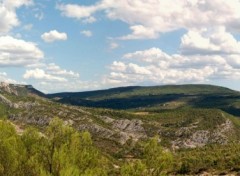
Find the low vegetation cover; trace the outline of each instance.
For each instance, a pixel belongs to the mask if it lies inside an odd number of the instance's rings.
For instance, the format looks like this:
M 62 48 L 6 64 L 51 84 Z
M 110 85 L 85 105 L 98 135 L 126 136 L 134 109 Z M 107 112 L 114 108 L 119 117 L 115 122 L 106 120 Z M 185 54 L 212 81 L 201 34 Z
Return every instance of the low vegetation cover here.
M 80 133 L 68 126 L 60 119 L 54 118 L 43 132 L 33 128 L 26 129 L 22 134 L 18 134 L 13 124 L 6 120 L 0 120 L 0 175 L 7 176 L 22 176 L 26 175 L 31 176 L 93 176 L 111 175 L 132 176 L 146 176 L 173 175 L 198 174 L 204 171 L 218 174 L 223 173 L 236 172 L 240 171 L 240 144 L 234 143 L 223 145 L 209 145 L 202 148 L 180 150 L 176 151 L 171 151 L 159 145 L 159 139 L 157 136 L 144 142 L 140 142 L 130 149 L 134 152 L 138 154 L 134 157 L 124 158 L 112 157 L 101 152 L 94 144 L 89 133 L 84 131 Z

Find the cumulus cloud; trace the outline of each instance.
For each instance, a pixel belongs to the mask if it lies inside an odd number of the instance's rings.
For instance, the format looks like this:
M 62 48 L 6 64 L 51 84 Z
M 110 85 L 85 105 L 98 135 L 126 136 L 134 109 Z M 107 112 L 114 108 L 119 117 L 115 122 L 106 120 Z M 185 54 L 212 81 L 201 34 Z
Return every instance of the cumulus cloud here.
M 23 76 L 24 79 L 31 79 L 29 78 L 40 80 L 44 80 L 53 81 L 64 82 L 67 80 L 61 77 L 54 76 L 45 72 L 43 69 L 35 68 L 37 69 L 31 70 L 26 70 L 26 72 Z
M 147 75 L 151 74 L 151 71 L 150 71 L 144 67 L 142 67 L 136 64 L 131 63 L 127 64 L 126 64 L 122 62 L 116 62 L 116 60 L 110 68 L 112 69 L 110 70 L 125 72 L 129 74 L 136 74 L 143 75 Z
M 87 37 L 91 37 L 93 35 L 91 31 L 87 30 L 83 30 L 82 32 L 81 30 L 81 34 L 82 34 Z
M 24 5 L 26 6 L 33 5 L 33 1 L 31 0 L 16 0 L 18 1 L 14 0 L 3 0 L 3 4 L 7 7 L 10 8 L 18 8 Z
M 214 27 L 216 28 L 211 28 L 207 30 L 201 31 L 196 30 L 194 31 L 189 31 L 182 37 L 181 42 L 180 49 L 182 54 L 205 54 L 203 55 L 209 54 L 213 55 L 219 54 L 217 55 L 228 54 L 240 54 L 240 42 L 236 40 L 232 34 L 226 31 L 225 27 Z
M 161 0 L 123 0 L 119 1 L 111 0 L 100 0 L 95 4 L 88 6 L 72 4 L 62 4 L 58 5 L 58 9 L 62 12 L 62 15 L 72 18 L 76 18 L 82 20 L 93 17 L 94 14 L 102 10 L 110 20 L 120 20 L 130 25 L 131 34 L 121 37 L 121 39 L 133 39 L 156 38 L 162 33 L 168 32 L 184 28 L 187 30 L 205 28 L 213 26 L 226 26 L 228 30 L 239 31 L 240 23 L 240 4 L 239 0 L 198 0 L 191 1 Z
M 142 25 L 133 25 L 135 26 L 130 26 L 130 30 L 132 30 L 132 34 L 131 34 L 124 36 L 118 38 L 122 40 L 141 39 L 147 39 L 145 38 L 152 39 L 159 37 L 158 32 L 157 32 L 153 29 L 152 28 L 148 28 Z
M 1 36 L 0 39 L 0 67 L 9 66 L 26 66 L 37 63 L 38 62 L 44 57 L 44 53 L 39 49 L 35 43 L 29 42 L 19 39 L 14 38 L 10 36 Z
M 59 67 L 59 66 L 54 63 L 50 63 L 45 65 L 41 68 L 30 69 L 26 70 L 25 74 L 23 76 L 24 79 L 33 79 L 48 82 L 66 82 L 74 80 L 79 78 L 79 74 L 72 71 L 68 71 Z
M 149 50 L 137 51 L 133 53 L 129 53 L 124 55 L 123 58 L 128 59 L 136 59 L 144 62 L 153 63 L 165 60 L 170 60 L 171 57 L 160 49 L 158 48 L 152 47 L 154 48 L 147 49 Z
M 38 68 L 33 68 L 27 69 L 23 76 L 24 79 L 29 81 L 33 81 L 35 87 L 47 93 L 51 92 L 68 91 L 91 90 L 96 89 L 101 87 L 102 84 L 98 83 L 100 82 L 90 81 L 84 81 L 80 80 L 80 74 L 73 71 L 64 69 L 54 63 L 49 63 L 51 64 L 46 64 L 41 66 Z
M 65 4 L 59 4 L 58 6 L 57 4 L 57 9 L 61 10 L 62 11 L 62 15 L 73 18 L 77 18 L 80 19 L 84 18 L 91 17 L 91 15 L 97 11 L 98 11 L 100 6 L 96 5 L 90 6 L 84 6 L 73 4 L 69 4 L 63 5 Z
M 17 0 L 19 1 L 11 0 L 4 0 L 0 1 L 0 34 L 9 32 L 12 28 L 17 26 L 21 23 L 20 22 L 18 18 L 16 13 L 16 9 L 21 7 L 22 6 L 28 6 L 33 4 L 34 3 L 30 0 Z
M 73 78 L 71 79 L 79 78 L 79 73 L 76 73 L 72 71 L 68 71 L 65 69 L 60 68 L 60 66 L 59 66 L 54 63 L 51 63 L 47 65 L 46 70 L 49 74 L 57 76 L 61 76 L 67 78 Z
M 49 43 L 52 42 L 62 40 L 67 40 L 67 35 L 68 34 L 59 32 L 56 30 L 52 30 L 50 31 L 45 33 L 41 35 L 41 37 L 44 41 Z
M 123 61 L 114 61 L 109 67 L 110 71 L 109 75 L 105 75 L 104 80 L 105 84 L 113 85 L 117 86 L 124 85 L 133 85 L 145 83 L 159 84 L 196 83 L 201 83 L 212 80 L 217 79 L 239 79 L 240 67 L 239 55 L 233 54 L 217 55 L 219 54 L 196 54 L 192 55 L 174 54 L 170 55 L 164 52 L 158 48 L 151 48 L 146 50 L 125 54 L 123 57 Z

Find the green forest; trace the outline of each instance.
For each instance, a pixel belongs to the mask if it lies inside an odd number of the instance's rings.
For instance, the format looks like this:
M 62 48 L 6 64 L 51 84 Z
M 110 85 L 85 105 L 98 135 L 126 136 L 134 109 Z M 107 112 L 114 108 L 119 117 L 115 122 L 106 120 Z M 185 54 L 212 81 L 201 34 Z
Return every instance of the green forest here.
M 146 141 L 140 142 L 129 149 L 135 152 L 137 157 L 131 158 L 122 158 L 118 156 L 110 156 L 100 151 L 95 145 L 88 132 L 78 132 L 73 128 L 66 125 L 63 121 L 58 118 L 54 118 L 44 130 L 35 129 L 32 127 L 26 128 L 22 134 L 17 133 L 16 127 L 6 120 L 0 120 L 0 175 L 5 176 L 71 176 L 95 176 L 110 175 L 133 176 L 145 176 L 174 175 L 197 174 L 205 171 L 218 174 L 240 171 L 240 144 L 232 143 L 225 145 L 208 145 L 202 148 L 188 149 L 183 149 L 175 151 L 171 151 L 160 146 L 158 137 L 156 136 Z

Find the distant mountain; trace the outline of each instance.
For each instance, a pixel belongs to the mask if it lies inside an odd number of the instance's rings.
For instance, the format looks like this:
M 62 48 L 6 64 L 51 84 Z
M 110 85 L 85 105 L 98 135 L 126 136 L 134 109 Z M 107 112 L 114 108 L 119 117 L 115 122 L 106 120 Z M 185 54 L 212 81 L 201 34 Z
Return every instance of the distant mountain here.
M 53 99 L 59 102 L 74 105 L 89 107 L 95 107 L 115 109 L 124 110 L 131 109 L 133 110 L 140 109 L 143 111 L 159 111 L 169 109 L 184 108 L 188 107 L 203 108 L 216 108 L 221 109 L 225 111 L 234 115 L 240 115 L 240 93 L 236 91 L 224 87 L 209 85 L 169 85 L 163 86 L 141 87 L 139 86 L 114 88 L 105 90 L 91 91 L 86 92 L 64 93 L 50 94 L 46 96 Z
M 90 91 L 82 92 L 66 92 L 62 93 L 48 94 L 49 97 L 61 97 L 59 98 L 73 97 L 85 99 L 98 100 L 108 99 L 121 98 L 128 98 L 134 96 L 141 96 L 156 95 L 177 94 L 184 94 L 188 95 L 201 94 L 207 95 L 205 94 L 227 94 L 236 93 L 236 91 L 223 87 L 210 85 L 196 84 L 188 84 L 184 85 L 174 85 L 154 86 L 144 87 L 140 86 L 136 86 L 122 87 L 114 88 L 103 90 Z

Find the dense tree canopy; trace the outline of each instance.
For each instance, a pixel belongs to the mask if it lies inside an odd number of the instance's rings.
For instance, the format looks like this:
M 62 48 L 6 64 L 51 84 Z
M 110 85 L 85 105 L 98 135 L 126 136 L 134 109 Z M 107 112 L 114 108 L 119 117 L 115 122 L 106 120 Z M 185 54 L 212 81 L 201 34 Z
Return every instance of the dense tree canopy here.
M 136 146 L 141 146 L 139 149 L 139 155 L 129 159 L 123 158 L 120 160 L 106 156 L 99 150 L 94 145 L 89 132 L 78 132 L 73 128 L 65 125 L 63 121 L 55 117 L 45 129 L 41 131 L 33 128 L 27 128 L 21 135 L 17 133 L 14 126 L 8 120 L 0 120 L 0 176 L 89 176 L 100 176 L 111 175 L 134 176 L 154 176 L 172 174 L 197 174 L 205 171 L 218 174 L 222 173 L 235 172 L 240 172 L 240 145 L 237 143 L 230 143 L 226 145 L 220 145 L 216 144 L 194 149 L 185 149 L 172 152 L 167 149 L 160 146 L 158 137 L 153 138 Z M 113 167 L 116 162 L 120 167 Z
M 108 164 L 106 159 L 104 158 L 93 144 L 89 133 L 87 132 L 79 133 L 72 128 L 64 125 L 63 121 L 55 118 L 46 129 L 46 133 L 39 133 L 36 129 L 30 128 L 25 131 L 22 136 L 17 134 L 14 127 L 8 121 L 0 121 L 0 175 L 8 176 L 19 175 L 38 176 L 36 175 L 47 176 L 66 176 L 73 175 L 71 176 L 107 175 L 107 168 Z

